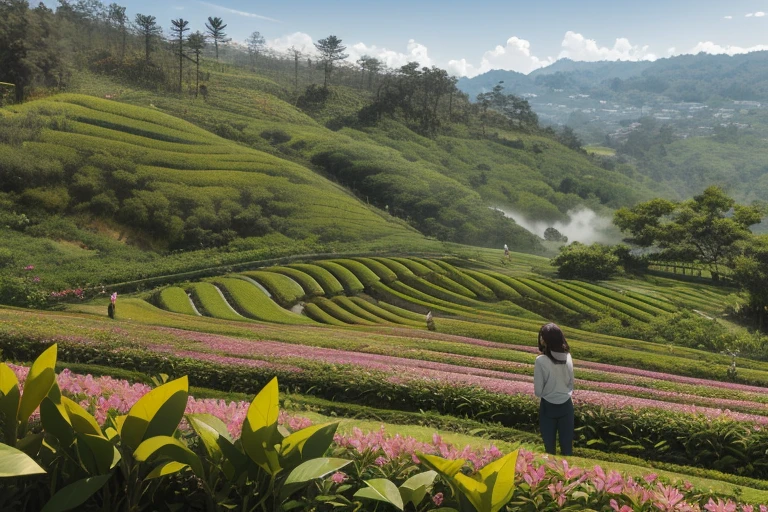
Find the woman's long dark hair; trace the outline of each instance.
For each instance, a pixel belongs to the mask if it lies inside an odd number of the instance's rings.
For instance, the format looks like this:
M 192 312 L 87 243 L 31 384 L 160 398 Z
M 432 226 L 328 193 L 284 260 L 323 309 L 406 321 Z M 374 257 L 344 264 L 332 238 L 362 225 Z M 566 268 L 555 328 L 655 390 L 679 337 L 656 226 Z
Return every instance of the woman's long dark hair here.
M 553 357 L 552 352 L 565 353 L 570 353 L 570 348 L 562 331 L 555 323 L 549 323 L 541 327 L 538 340 L 539 350 L 545 354 L 554 364 L 565 364 L 566 361 L 561 361 Z M 542 338 L 546 343 L 546 348 L 541 345 Z

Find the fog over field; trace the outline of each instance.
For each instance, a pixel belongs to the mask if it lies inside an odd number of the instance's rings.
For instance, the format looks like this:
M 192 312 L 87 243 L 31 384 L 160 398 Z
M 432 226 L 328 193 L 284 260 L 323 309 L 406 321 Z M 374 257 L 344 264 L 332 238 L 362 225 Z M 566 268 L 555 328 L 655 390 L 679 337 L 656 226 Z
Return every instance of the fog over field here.
M 587 244 L 595 242 L 606 243 L 615 243 L 621 240 L 613 225 L 610 217 L 601 216 L 589 208 L 584 208 L 576 210 L 570 210 L 567 214 L 569 219 L 567 222 L 557 221 L 553 223 L 529 219 L 518 213 L 504 208 L 499 208 L 507 217 L 513 219 L 517 224 L 540 237 L 544 237 L 544 232 L 548 227 L 553 227 L 568 238 L 569 242 L 576 241 Z

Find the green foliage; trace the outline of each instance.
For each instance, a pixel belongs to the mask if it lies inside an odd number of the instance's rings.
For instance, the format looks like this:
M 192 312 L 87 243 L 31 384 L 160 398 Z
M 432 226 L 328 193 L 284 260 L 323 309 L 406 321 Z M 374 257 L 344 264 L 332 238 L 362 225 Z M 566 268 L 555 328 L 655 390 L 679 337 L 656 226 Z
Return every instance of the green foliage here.
M 632 235 L 631 241 L 645 247 L 654 245 L 663 250 L 659 257 L 673 261 L 689 261 L 702 263 L 710 268 L 713 278 L 717 279 L 721 265 L 726 264 L 737 254 L 737 242 L 751 237 L 749 227 L 760 222 L 763 212 L 759 207 L 739 205 L 718 186 L 709 186 L 702 194 L 682 203 L 674 203 L 658 199 L 638 205 L 631 209 L 623 208 L 616 212 L 614 221 L 618 227 Z
M 162 290 L 159 294 L 157 299 L 160 307 L 169 311 L 183 314 L 194 315 L 198 314 L 193 307 L 189 297 L 184 289 L 177 287 L 169 287 Z
M 290 267 L 301 271 L 310 276 L 321 285 L 325 296 L 332 296 L 344 293 L 344 288 L 337 278 L 328 270 L 320 266 L 312 264 L 292 264 Z
M 229 320 L 245 321 L 246 319 L 235 311 L 232 308 L 226 300 L 219 289 L 213 284 L 205 282 L 200 282 L 191 285 L 192 294 L 196 304 L 198 311 L 205 315 L 220 319 Z
M 364 287 L 363 283 L 349 270 L 338 263 L 331 261 L 316 261 L 314 264 L 327 270 L 342 284 L 344 290 L 347 294 L 354 295 L 363 291 Z
M 256 286 L 244 280 L 233 278 L 217 278 L 214 282 L 222 291 L 233 306 L 245 316 L 258 320 L 286 324 L 314 324 L 309 319 L 283 309 L 273 301 Z
M 272 294 L 272 298 L 279 304 L 284 307 L 290 307 L 305 297 L 305 293 L 302 287 L 295 281 L 289 277 L 281 274 L 263 271 L 250 271 L 241 273 L 242 275 L 255 280 L 263 286 Z
M 125 416 L 111 415 L 104 430 L 93 417 L 74 401 L 62 396 L 55 381 L 56 344 L 43 353 L 33 364 L 24 386 L 23 399 L 18 403 L 18 387 L 7 377 L 15 375 L 6 364 L 0 364 L 0 402 L 4 409 L 9 399 L 15 399 L 19 409 L 19 439 L 15 428 L 8 440 L 12 445 L 0 444 L 0 477 L 21 477 L 46 473 L 46 489 L 35 496 L 23 496 L 36 488 L 25 487 L 22 480 L 13 480 L 5 488 L 4 501 L 23 500 L 48 512 L 89 509 L 97 503 L 112 510 L 122 506 L 132 510 L 155 509 L 159 504 L 187 507 L 201 499 L 209 509 L 228 509 L 255 498 L 275 509 L 316 480 L 321 479 L 349 464 L 348 460 L 323 457 L 332 443 L 337 423 L 316 425 L 285 435 L 278 428 L 278 385 L 274 378 L 257 394 L 248 408 L 240 439 L 233 440 L 222 420 L 206 414 L 191 414 L 186 419 L 194 434 L 181 436 L 178 428 L 188 402 L 188 378 L 184 377 L 163 384 L 140 398 Z M 26 434 L 27 411 L 39 404 L 43 432 Z M 170 477 L 185 490 L 178 494 L 164 482 L 158 485 L 155 480 Z
M 279 267 L 270 267 L 268 271 L 284 275 L 290 278 L 300 285 L 303 288 L 305 297 L 311 297 L 322 296 L 325 292 L 322 286 L 309 274 L 301 270 L 295 268 L 278 266 Z
M 613 248 L 597 243 L 587 246 L 578 242 L 574 242 L 561 248 L 559 253 L 552 261 L 552 265 L 557 266 L 559 276 L 566 279 L 580 278 L 590 280 L 605 280 L 619 272 L 619 259 L 613 252 Z

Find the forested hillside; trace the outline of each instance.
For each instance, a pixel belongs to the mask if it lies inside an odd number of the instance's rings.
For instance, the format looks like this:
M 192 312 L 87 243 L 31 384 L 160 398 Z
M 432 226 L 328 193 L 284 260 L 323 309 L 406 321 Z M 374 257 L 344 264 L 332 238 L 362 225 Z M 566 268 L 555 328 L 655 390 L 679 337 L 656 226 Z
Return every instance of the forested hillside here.
M 87 250 L 121 244 L 128 260 L 136 249 L 158 254 L 204 250 L 230 254 L 265 247 L 339 247 L 372 248 L 394 238 L 407 245 L 423 235 L 442 241 L 541 252 L 539 240 L 499 212 L 500 207 L 546 223 L 566 219 L 569 211 L 584 206 L 604 212 L 651 197 L 650 180 L 632 178 L 632 170 L 590 156 L 539 125 L 537 117 L 523 99 L 499 90 L 483 105 L 471 104 L 444 70 L 409 65 L 389 70 L 372 57 L 353 64 L 343 61 L 343 41 L 333 35 L 318 43 L 318 55 L 281 55 L 267 50 L 256 32 L 246 47 L 196 35 L 184 19 L 173 20 L 168 40 L 162 38 L 161 22 L 147 14 L 130 21 L 121 7 L 93 2 L 63 3 L 54 11 L 42 5 L 31 9 L 21 0 L 2 5 L 4 18 L 0 38 L 17 49 L 1 55 L 0 82 L 6 82 L 0 146 L 0 201 L 5 229 L 23 254 L 32 255 L 37 247 L 28 237 L 48 238 Z

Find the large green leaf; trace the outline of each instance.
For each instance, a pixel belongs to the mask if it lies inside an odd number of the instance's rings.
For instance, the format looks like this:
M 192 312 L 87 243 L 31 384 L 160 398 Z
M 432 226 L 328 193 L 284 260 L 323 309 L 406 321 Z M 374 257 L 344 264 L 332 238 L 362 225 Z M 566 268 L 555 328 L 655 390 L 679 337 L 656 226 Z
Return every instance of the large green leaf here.
M 507 504 L 512 497 L 514 491 L 516 463 L 518 454 L 517 450 L 487 465 L 471 477 L 458 473 L 454 478 L 459 489 L 477 510 L 492 512 L 497 512 Z
M 144 440 L 157 436 L 172 436 L 183 416 L 188 398 L 188 378 L 184 376 L 154 389 L 138 400 L 131 409 L 120 427 L 119 432 L 123 443 L 131 449 L 136 449 Z
M 37 474 L 45 473 L 45 470 L 38 465 L 33 459 L 23 452 L 5 444 L 0 443 L 0 477 L 14 477 Z
M 79 480 L 59 490 L 46 504 L 41 512 L 64 512 L 78 508 L 84 503 L 94 494 L 103 487 L 112 475 L 101 475 Z
M 17 418 L 20 399 L 20 393 L 18 380 L 14 372 L 5 363 L 0 363 L 0 422 L 3 426 L 3 430 L 0 434 L 11 445 L 15 444 L 17 436 L 17 430 L 18 422 Z
M 145 479 L 146 480 L 154 479 L 173 474 L 177 473 L 185 468 L 190 467 L 186 464 L 174 461 L 172 461 L 158 466 L 149 473 Z
M 426 471 L 412 476 L 401 485 L 399 489 L 404 504 L 411 503 L 416 507 L 421 503 L 432 487 L 437 474 L 435 471 Z
M 103 436 L 102 430 L 93 416 L 87 412 L 84 408 L 69 398 L 62 396 L 61 401 L 67 412 L 74 430 L 79 433 L 99 436 Z
M 323 478 L 334 472 L 338 471 L 352 462 L 352 461 L 336 458 L 318 458 L 303 463 L 294 469 L 288 476 L 284 483 L 280 493 L 281 499 L 285 499 L 311 482 L 316 479 Z
M 43 445 L 45 433 L 43 432 L 33 434 L 28 434 L 23 438 L 17 440 L 15 447 L 33 458 L 39 457 Z
M 74 434 L 68 412 L 61 402 L 62 398 L 58 385 L 54 382 L 49 391 L 47 396 L 43 399 L 40 405 L 40 414 L 42 423 L 46 433 L 55 437 L 63 448 L 70 446 L 74 439 Z
M 354 496 L 357 497 L 380 501 L 391 504 L 399 510 L 403 510 L 404 506 L 400 492 L 394 483 L 387 479 L 373 479 L 364 481 L 369 487 L 358 490 Z
M 277 426 L 279 411 L 277 378 L 273 378 L 257 395 L 250 405 L 242 428 L 241 440 L 245 453 L 258 465 L 268 472 L 273 475 L 280 471 L 278 456 L 275 446 L 283 440 L 279 432 Z
M 442 476 L 448 479 L 452 479 L 456 474 L 460 472 L 461 468 L 466 464 L 466 460 L 462 459 L 448 460 L 437 456 L 420 453 L 417 453 L 417 456 L 422 463 L 435 471 Z
M 193 452 L 181 441 L 171 436 L 156 436 L 146 440 L 141 443 L 134 453 L 134 458 L 140 462 L 145 462 L 152 457 L 166 458 L 178 462 L 189 465 L 195 474 L 200 478 L 204 478 L 204 471 L 202 463 L 197 455 Z
M 293 468 L 308 460 L 324 456 L 333 441 L 334 435 L 338 427 L 338 423 L 327 423 L 312 426 L 293 433 L 283 440 L 281 446 L 281 466 L 284 468 Z
M 209 414 L 187 414 L 186 417 L 189 424 L 201 440 L 209 456 L 215 460 L 219 460 L 224 457 L 219 442 L 220 438 L 226 436 L 225 439 L 230 440 L 229 435 L 225 424 L 218 418 Z
M 19 406 L 17 418 L 22 424 L 26 423 L 31 415 L 47 395 L 55 381 L 55 367 L 57 356 L 57 345 L 54 344 L 43 352 L 35 361 L 32 365 L 28 374 Z
M 114 445 L 104 437 L 96 435 L 84 434 L 76 434 L 77 442 L 77 452 L 82 464 L 91 475 L 105 474 L 109 472 L 119 459 L 119 451 L 117 461 L 115 461 L 116 455 L 115 456 L 116 449 Z

